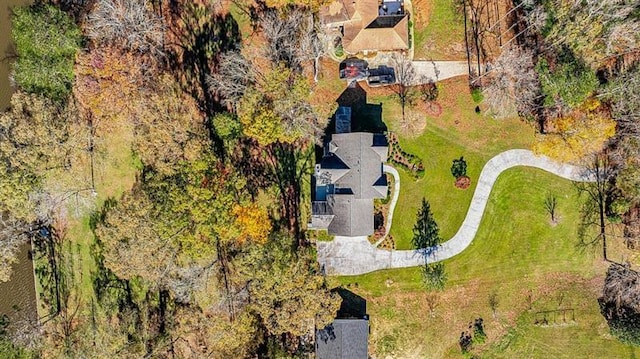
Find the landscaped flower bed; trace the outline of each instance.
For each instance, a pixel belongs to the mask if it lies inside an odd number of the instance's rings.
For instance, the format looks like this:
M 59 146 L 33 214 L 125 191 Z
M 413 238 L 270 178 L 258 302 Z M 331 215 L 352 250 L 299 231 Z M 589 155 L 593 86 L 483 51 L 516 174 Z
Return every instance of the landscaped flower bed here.
M 390 149 L 389 160 L 391 162 L 395 165 L 401 167 L 409 172 L 416 178 L 421 178 L 424 174 L 424 166 L 420 158 L 412 154 L 406 152 L 402 150 L 399 144 L 397 136 L 395 133 L 388 133 L 388 140 Z

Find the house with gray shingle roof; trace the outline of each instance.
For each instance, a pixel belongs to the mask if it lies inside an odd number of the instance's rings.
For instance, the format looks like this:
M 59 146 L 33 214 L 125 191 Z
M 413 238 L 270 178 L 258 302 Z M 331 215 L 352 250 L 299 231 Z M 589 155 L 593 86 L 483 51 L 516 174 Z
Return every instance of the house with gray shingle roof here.
M 363 319 L 337 319 L 333 322 L 323 329 L 316 332 L 316 359 L 368 359 L 368 344 L 369 324 L 367 318 Z
M 385 135 L 362 132 L 354 133 L 335 133 L 324 144 L 324 155 L 322 159 L 315 167 L 312 183 L 313 188 L 312 201 L 312 219 L 310 225 L 310 229 L 327 229 L 330 235 L 354 237 L 371 235 L 374 231 L 374 207 L 373 200 L 377 198 L 385 198 L 387 194 L 387 180 L 383 170 L 383 163 L 387 161 L 388 143 Z M 350 111 L 339 108 L 337 114 L 346 115 L 344 119 L 337 118 L 336 130 L 350 128 L 350 126 L 339 122 L 348 120 Z

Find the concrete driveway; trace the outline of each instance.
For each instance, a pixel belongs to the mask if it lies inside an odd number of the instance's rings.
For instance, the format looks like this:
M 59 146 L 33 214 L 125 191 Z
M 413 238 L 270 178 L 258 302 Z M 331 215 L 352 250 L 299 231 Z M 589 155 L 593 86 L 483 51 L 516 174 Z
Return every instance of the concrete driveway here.
M 422 79 L 430 79 L 435 82 L 458 76 L 469 75 L 467 61 L 413 61 L 413 66 L 416 71 L 419 80 L 417 84 L 423 83 Z
M 450 258 L 462 252 L 471 244 L 478 230 L 493 186 L 501 173 L 513 167 L 524 166 L 542 169 L 563 178 L 575 181 L 593 181 L 593 176 L 586 173 L 583 168 L 557 162 L 545 156 L 539 156 L 528 150 L 516 149 L 500 153 L 487 162 L 481 171 L 469 209 L 463 222 L 457 233 L 449 240 L 437 246 L 421 250 L 387 250 L 379 249 L 370 244 L 367 237 L 335 237 L 334 241 L 317 243 L 317 254 L 318 260 L 324 272 L 329 275 L 353 275 L 362 274 L 382 269 L 418 266 L 423 265 L 426 260 L 432 263 Z

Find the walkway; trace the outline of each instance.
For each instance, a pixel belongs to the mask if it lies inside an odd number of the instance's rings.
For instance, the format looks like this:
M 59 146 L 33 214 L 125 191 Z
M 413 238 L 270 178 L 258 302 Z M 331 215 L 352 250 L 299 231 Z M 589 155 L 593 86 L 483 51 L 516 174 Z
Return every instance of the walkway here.
M 592 178 L 585 174 L 581 168 L 571 165 L 559 163 L 543 156 L 537 156 L 527 150 L 508 150 L 497 155 L 486 163 L 481 173 L 467 214 L 457 233 L 448 241 L 438 246 L 427 249 L 429 262 L 441 261 L 452 257 L 460 253 L 470 245 L 477 232 L 492 188 L 499 175 L 504 171 L 513 167 L 524 166 L 538 168 L 573 181 L 588 181 Z M 378 249 L 369 243 L 367 237 L 336 237 L 330 242 L 317 242 L 318 261 L 328 275 L 354 275 L 366 273 L 382 269 L 418 266 L 424 264 L 425 260 L 422 253 L 415 250 L 386 250 Z
M 399 196 L 400 188 L 400 179 L 399 174 L 397 170 L 391 166 L 387 164 L 383 165 L 383 172 L 390 174 L 394 177 L 394 186 L 392 194 L 392 198 L 390 204 L 387 216 L 387 220 L 385 226 L 385 233 L 374 245 L 374 247 L 378 247 L 382 243 L 389 233 L 391 228 L 394 212 L 397 202 Z

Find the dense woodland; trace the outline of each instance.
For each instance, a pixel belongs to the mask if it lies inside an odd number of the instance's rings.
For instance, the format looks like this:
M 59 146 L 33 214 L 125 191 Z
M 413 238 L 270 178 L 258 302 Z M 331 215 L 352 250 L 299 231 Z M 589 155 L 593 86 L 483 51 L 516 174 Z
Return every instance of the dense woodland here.
M 7 112 L 0 114 L 0 280 L 7 281 L 19 246 L 31 240 L 36 246 L 36 265 L 43 297 L 40 323 L 18 323 L 23 330 L 2 340 L 0 348 L 19 357 L 190 358 L 294 357 L 310 351 L 314 328 L 331 322 L 342 299 L 330 290 L 316 263 L 314 249 L 305 235 L 306 203 L 305 190 L 313 163 L 313 149 L 334 110 L 333 99 L 314 99 L 319 59 L 324 51 L 318 37 L 317 1 L 237 1 L 233 4 L 249 17 L 254 37 L 245 42 L 227 2 L 208 0 L 50 0 L 13 10 L 13 38 L 17 48 L 13 79 L 18 89 Z M 582 1 L 550 0 L 518 2 L 509 19 L 516 35 L 492 57 L 490 23 L 482 23 L 483 1 L 464 0 L 459 8 L 479 18 L 469 27 L 470 49 L 491 64 L 486 72 L 477 71 L 469 86 L 483 90 L 486 104 L 495 118 L 518 116 L 538 127 L 536 151 L 561 160 L 585 164 L 600 178 L 594 186 L 583 188 L 585 205 L 583 245 L 601 245 L 606 260 L 606 240 L 622 240 L 610 234 L 610 225 L 624 226 L 624 241 L 632 248 L 640 243 L 640 4 L 630 0 Z M 625 332 L 640 306 L 637 295 L 618 292 L 633 271 L 617 263 L 609 272 L 602 301 L 603 313 L 627 339 L 637 342 L 640 335 Z M 81 251 L 71 241 L 83 225 L 89 250 Z M 129 176 L 131 184 L 112 180 Z
M 30 330 L 15 334 L 14 343 L 49 357 L 217 357 L 276 356 L 307 351 L 315 328 L 332 321 L 341 299 L 329 291 L 301 227 L 301 187 L 311 165 L 309 158 L 316 134 L 323 129 L 330 108 L 312 108 L 308 101 L 318 47 L 311 10 L 286 4 L 241 3 L 237 6 L 252 14 L 254 31 L 262 33 L 262 44 L 244 48 L 237 24 L 220 2 L 99 0 L 45 3 L 13 9 L 13 33 L 17 54 L 13 78 L 18 88 L 9 110 L 0 117 L 2 181 L 0 200 L 3 225 L 2 280 L 10 278 L 10 265 L 20 243 L 33 239 L 38 249 L 37 263 L 48 313 L 40 327 L 32 323 Z M 90 273 L 81 273 L 69 247 L 71 223 L 88 215 L 92 238 Z M 113 165 L 119 152 L 135 170 L 134 184 L 122 194 L 112 196 L 101 193 L 100 177 L 122 175 Z M 90 294 L 79 284 L 78 275 L 90 275 Z

